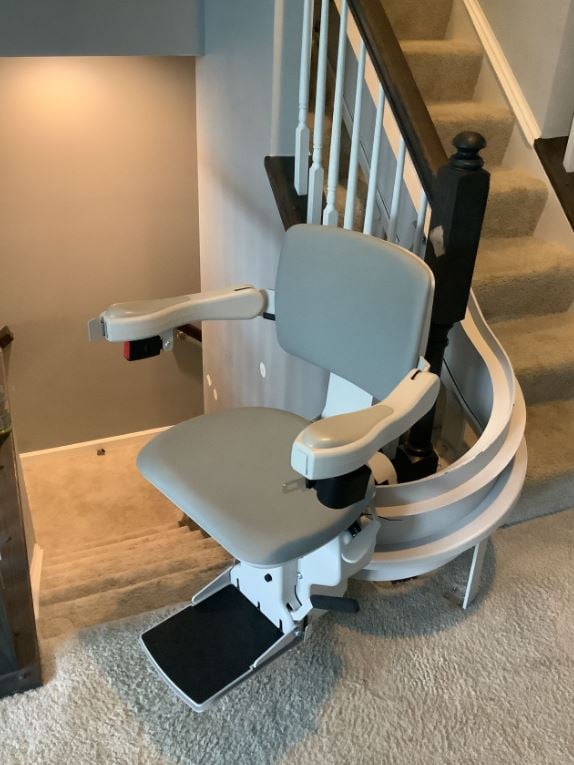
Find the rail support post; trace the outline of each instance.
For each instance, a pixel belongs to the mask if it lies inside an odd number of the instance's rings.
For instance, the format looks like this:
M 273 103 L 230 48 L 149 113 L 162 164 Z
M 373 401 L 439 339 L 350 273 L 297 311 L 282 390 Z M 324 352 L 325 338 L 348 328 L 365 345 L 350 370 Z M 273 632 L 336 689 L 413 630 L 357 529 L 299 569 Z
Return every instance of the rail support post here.
M 484 137 L 468 130 L 457 135 L 453 140 L 456 151 L 437 173 L 432 198 L 432 211 L 425 260 L 435 275 L 435 294 L 426 357 L 434 373 L 440 376 L 449 333 L 454 324 L 464 318 L 468 301 L 489 190 L 490 174 L 483 168 L 484 162 L 479 152 L 487 146 Z M 411 429 L 399 447 L 394 462 L 400 482 L 416 480 L 432 474 L 438 469 L 438 458 L 432 439 L 435 416 L 435 407 Z

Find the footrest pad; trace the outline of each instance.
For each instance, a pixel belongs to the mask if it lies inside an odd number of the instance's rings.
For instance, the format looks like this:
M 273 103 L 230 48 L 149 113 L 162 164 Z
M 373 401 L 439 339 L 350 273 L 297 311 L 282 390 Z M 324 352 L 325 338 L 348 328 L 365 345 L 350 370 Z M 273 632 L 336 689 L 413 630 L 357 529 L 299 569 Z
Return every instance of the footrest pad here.
M 284 636 L 282 632 L 233 585 L 228 585 L 195 606 L 189 606 L 143 634 L 141 640 L 150 658 L 167 681 L 183 700 L 199 711 L 224 690 L 236 683 L 252 670 L 253 662 Z

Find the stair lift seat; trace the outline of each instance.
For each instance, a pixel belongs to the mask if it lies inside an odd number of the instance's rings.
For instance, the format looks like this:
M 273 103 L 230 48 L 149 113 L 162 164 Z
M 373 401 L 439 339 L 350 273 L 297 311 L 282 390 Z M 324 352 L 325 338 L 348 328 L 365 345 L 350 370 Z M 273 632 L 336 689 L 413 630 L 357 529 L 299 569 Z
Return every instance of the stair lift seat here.
M 235 557 L 252 565 L 271 567 L 302 556 L 318 548 L 349 527 L 361 514 L 363 506 L 359 504 L 341 509 L 328 508 L 322 505 L 313 489 L 308 488 L 291 466 L 291 450 L 296 437 L 308 424 L 307 420 L 289 412 L 268 408 L 236 408 L 186 421 L 157 436 L 140 452 L 137 463 L 143 476 Z
M 330 415 L 311 423 L 295 414 L 271 408 L 240 408 L 204 415 L 172 427 L 152 440 L 139 455 L 138 466 L 143 475 L 238 560 L 193 598 L 192 605 L 146 633 L 142 639 L 149 656 L 167 681 L 198 712 L 306 633 L 311 623 L 330 608 L 352 611 L 355 603 L 343 597 L 349 577 L 361 570 L 372 557 L 379 523 L 373 504 L 375 486 L 368 465 L 381 449 L 403 433 L 434 405 L 440 384 L 421 357 L 427 342 L 434 285 L 432 273 L 420 259 L 392 243 L 337 228 L 303 225 L 288 230 L 280 257 L 275 292 L 275 313 L 278 341 L 285 351 L 332 372 L 332 378 L 370 394 L 375 405 L 359 411 L 351 411 L 347 401 L 330 407 Z M 184 322 L 209 318 L 246 318 L 269 313 L 269 294 L 249 286 L 173 299 L 114 305 L 90 323 L 90 338 L 102 335 L 112 341 L 144 340 L 164 333 Z M 229 640 L 228 628 L 232 623 L 246 626 L 242 641 Z

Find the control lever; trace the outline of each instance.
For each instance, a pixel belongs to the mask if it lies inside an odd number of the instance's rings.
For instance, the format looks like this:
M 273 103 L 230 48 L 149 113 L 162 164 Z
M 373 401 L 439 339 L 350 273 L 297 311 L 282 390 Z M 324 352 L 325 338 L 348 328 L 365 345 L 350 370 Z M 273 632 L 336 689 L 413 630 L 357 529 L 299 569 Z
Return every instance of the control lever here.
M 358 601 L 352 598 L 331 596 L 318 594 L 314 594 L 310 596 L 310 601 L 313 607 L 323 610 L 335 611 L 347 613 L 358 613 L 360 609 Z

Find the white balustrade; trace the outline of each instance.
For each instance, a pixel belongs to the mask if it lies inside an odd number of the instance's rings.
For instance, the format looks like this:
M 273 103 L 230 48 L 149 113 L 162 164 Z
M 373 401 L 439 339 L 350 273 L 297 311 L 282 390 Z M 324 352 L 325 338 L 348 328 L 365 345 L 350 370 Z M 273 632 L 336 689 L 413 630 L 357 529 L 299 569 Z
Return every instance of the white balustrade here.
M 372 234 L 372 230 L 378 178 L 383 130 L 383 123 L 385 100 L 385 95 L 382 86 L 379 85 L 379 89 L 376 115 L 369 171 L 368 186 L 363 233 L 368 234 Z
M 386 110 L 386 97 L 372 66 L 366 71 L 367 56 L 365 44 L 348 9 L 348 0 L 336 0 L 340 18 L 338 33 L 337 54 L 326 189 L 326 206 L 321 216 L 325 175 L 323 156 L 325 141 L 325 116 L 328 61 L 329 11 L 330 0 L 321 0 L 312 145 L 312 161 L 309 169 L 309 97 L 315 0 L 303 0 L 303 13 L 299 79 L 298 114 L 295 141 L 295 190 L 300 195 L 307 194 L 307 222 L 339 226 L 339 211 L 337 207 L 337 193 L 340 182 L 341 143 L 344 118 L 351 133 L 351 145 L 343 224 L 346 229 L 355 229 L 355 213 L 359 171 L 363 171 L 368 177 L 364 219 L 362 223 L 363 234 L 373 235 L 375 227 L 379 232 L 377 209 L 385 222 L 383 236 L 394 243 L 405 230 L 414 231 L 412 243 L 406 243 L 418 255 L 422 255 L 428 208 L 427 198 L 422 190 L 416 203 L 419 184 L 410 162 L 405 170 L 406 145 L 390 109 Z M 358 62 L 353 95 L 349 92 L 353 86 L 345 77 L 348 53 L 354 54 Z M 362 123 L 363 110 L 374 109 L 375 98 L 377 102 L 372 134 Z M 397 153 L 394 174 L 387 171 L 393 152 Z M 371 146 L 370 157 L 364 146 Z M 391 196 L 388 209 L 384 202 Z M 352 113 L 350 99 L 355 100 Z M 388 156 L 383 146 L 390 148 Z
M 326 198 L 326 205 L 323 215 L 323 225 L 338 225 L 338 211 L 336 207 L 336 195 L 339 182 L 340 152 L 345 69 L 345 63 L 347 40 L 347 0 L 341 0 L 340 19 L 334 100 L 331 135 Z
M 422 257 L 421 248 L 423 239 L 425 222 L 428 203 L 427 197 L 423 189 L 421 189 L 421 195 L 420 195 L 415 232 L 413 240 L 412 249 L 413 253 Z
M 296 130 L 294 184 L 298 195 L 307 195 L 309 170 L 309 143 L 310 137 L 309 128 L 307 122 L 308 118 L 310 71 L 312 36 L 312 21 L 314 4 L 313 0 L 304 0 L 299 87 L 298 110 L 298 122 Z
M 406 149 L 404 138 L 401 135 L 396 161 L 396 165 L 390 212 L 389 215 L 389 223 L 387 231 L 387 240 L 393 242 L 395 241 L 397 231 L 398 219 L 402 191 L 404 167 L 405 163 Z
M 314 123 L 312 165 L 309 172 L 307 223 L 320 223 L 321 214 L 324 174 L 322 162 L 323 137 L 326 91 L 327 55 L 329 8 L 329 0 L 322 0 L 321 7 L 316 89 Z
M 359 164 L 359 153 L 361 121 L 363 89 L 365 72 L 366 50 L 364 42 L 361 41 L 355 89 L 355 99 L 353 117 L 353 124 L 346 199 L 344 219 L 344 228 L 349 229 L 353 228 Z

